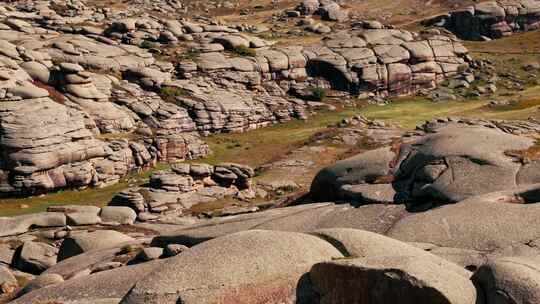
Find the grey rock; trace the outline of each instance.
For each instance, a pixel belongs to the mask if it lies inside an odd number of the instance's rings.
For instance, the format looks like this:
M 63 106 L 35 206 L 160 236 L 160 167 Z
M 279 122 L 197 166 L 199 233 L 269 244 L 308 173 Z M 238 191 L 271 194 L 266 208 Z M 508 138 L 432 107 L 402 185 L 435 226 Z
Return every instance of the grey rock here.
M 73 212 L 75 213 L 70 213 L 66 214 L 67 220 L 67 224 L 76 226 L 81 225 L 92 225 L 97 224 L 101 222 L 101 219 L 97 214 L 88 212 Z
M 100 216 L 102 221 L 107 222 L 117 222 L 121 224 L 133 224 L 137 217 L 137 215 L 132 209 L 128 207 L 114 206 L 106 206 L 101 209 Z
M 64 282 L 64 278 L 61 276 L 57 274 L 50 274 L 46 273 L 37 277 L 33 280 L 28 283 L 21 291 L 19 295 L 23 295 L 25 294 L 44 287 L 57 284 Z
M 169 244 L 165 247 L 164 251 L 164 255 L 168 257 L 169 257 L 175 256 L 185 251 L 189 250 L 189 247 L 183 245 L 175 244 Z
M 525 243 L 537 237 L 537 219 L 536 214 L 540 206 L 536 204 L 515 204 L 515 202 L 537 201 L 537 186 L 531 186 L 520 190 L 501 192 L 495 192 L 479 196 L 472 197 L 455 204 L 445 206 L 422 213 L 410 215 L 396 223 L 388 232 L 388 236 L 404 241 L 433 243 L 439 246 L 487 251 L 501 249 L 516 243 Z
M 403 256 L 414 257 L 420 260 L 430 262 L 455 273 L 465 278 L 469 278 L 472 274 L 460 266 L 421 249 L 388 237 L 371 232 L 354 229 L 336 228 L 331 229 L 321 229 L 312 233 L 327 241 L 340 249 L 345 256 L 356 258 L 375 258 L 381 256 Z
M 296 286 L 301 276 L 314 264 L 321 261 L 342 256 L 339 252 L 329 244 L 315 237 L 301 234 L 265 231 L 261 230 L 237 233 L 203 243 L 167 261 L 164 265 L 138 283 L 123 299 L 121 303 L 175 303 L 179 301 L 186 303 L 211 303 L 231 296 L 237 301 L 255 302 L 266 297 L 277 289 L 281 291 L 275 295 L 277 301 L 287 301 L 296 298 Z M 200 287 L 210 285 L 218 287 L 210 289 Z M 256 288 L 256 292 L 251 288 Z
M 164 251 L 163 248 L 157 247 L 147 247 L 149 248 L 144 248 L 134 259 L 139 260 L 145 262 L 158 259 L 162 256 Z
M 471 279 L 482 288 L 486 295 L 486 303 L 533 303 L 540 300 L 540 292 L 539 261 L 537 257 L 530 257 L 526 258 L 522 257 L 504 257 L 490 262 L 480 267 Z
M 10 235 L 19 234 L 26 232 L 32 227 L 51 227 L 66 226 L 66 217 L 63 213 L 49 212 L 44 212 L 42 213 L 36 213 L 27 215 L 23 215 L 12 217 L 0 217 L 1 228 L 0 231 L 0 236 L 6 236 Z
M 100 230 L 88 233 L 81 233 L 70 236 L 63 241 L 59 249 L 58 256 L 58 261 L 62 261 L 66 259 L 91 250 L 112 248 L 128 242 L 133 241 L 133 238 L 119 232 L 111 230 Z
M 30 241 L 26 241 L 16 251 L 13 260 L 13 266 L 20 270 L 34 274 L 39 274 L 55 264 L 57 259 L 58 249 L 48 244 Z
M 152 271 L 162 263 L 162 261 L 154 261 L 146 263 L 119 268 L 65 281 L 61 283 L 41 288 L 32 292 L 28 293 L 13 301 L 14 304 L 20 304 L 59 301 L 90 304 L 91 303 L 98 303 L 109 304 L 111 298 L 117 299 L 111 303 L 117 303 L 132 287 L 142 277 Z

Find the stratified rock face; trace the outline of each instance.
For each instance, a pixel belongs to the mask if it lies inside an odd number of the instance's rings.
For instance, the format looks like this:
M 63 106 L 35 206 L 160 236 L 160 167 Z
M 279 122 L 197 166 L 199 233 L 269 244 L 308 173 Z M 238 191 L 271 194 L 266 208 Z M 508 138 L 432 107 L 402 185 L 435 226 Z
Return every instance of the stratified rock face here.
M 256 49 L 255 56 L 233 57 L 228 53 L 221 53 L 232 43 L 217 39 L 211 44 L 194 44 L 193 48 L 202 52 L 195 61 L 187 60 L 180 63 L 179 70 L 185 79 L 173 81 L 169 86 L 181 89 L 184 94 L 175 98 L 190 111 L 199 131 L 206 133 L 243 131 L 294 118 L 305 118 L 306 102 L 287 98 L 288 93 L 297 96 L 301 92 L 316 87 L 330 88 L 343 91 L 353 95 L 366 94 L 401 96 L 435 88 L 443 80 L 468 68 L 467 50 L 455 38 L 442 35 L 420 35 L 407 31 L 391 29 L 365 29 L 361 28 L 335 33 L 324 38 L 322 43 L 310 46 L 296 46 Z M 199 33 L 196 37 L 202 41 L 210 39 L 214 33 Z M 222 48 L 208 48 L 221 42 Z
M 108 150 L 106 144 L 95 139 L 90 131 L 86 128 L 82 113 L 53 101 L 49 96 L 49 92 L 34 85 L 29 75 L 14 61 L 4 56 L 3 60 L 11 64 L 2 66 L 0 70 L 3 74 L 2 81 L 2 99 L 0 103 L 0 144 L 2 152 L 0 166 L 0 170 L 4 172 L 2 182 L 2 192 L 8 192 L 25 189 L 51 189 L 65 186 L 69 184 L 78 185 L 90 184 L 95 175 L 94 167 L 86 161 L 93 158 L 102 158 L 112 154 Z M 4 41 L 5 45 L 9 47 L 14 46 Z
M 434 19 L 426 21 L 427 24 L 434 24 L 439 26 L 443 26 L 452 31 L 459 36 L 466 39 L 495 39 L 510 35 L 516 32 L 529 31 L 540 28 L 540 1 L 534 0 L 512 0 L 510 1 L 491 1 L 485 2 L 457 11 L 452 12 L 448 15 L 438 17 Z
M 433 88 L 446 77 L 454 75 L 466 67 L 467 49 L 454 38 L 442 35 L 420 35 L 407 31 L 392 29 L 353 29 L 332 34 L 323 39 L 323 44 L 303 47 L 287 47 L 258 50 L 255 58 L 228 58 L 216 52 L 201 54 L 195 68 L 185 62 L 185 69 L 190 69 L 186 76 L 198 75 L 195 69 L 203 70 L 208 75 L 219 75 L 226 80 L 221 82 L 222 85 L 229 82 L 253 86 L 258 86 L 272 80 L 280 80 L 290 82 L 289 88 L 281 86 L 286 91 L 294 88 L 296 83 L 308 82 L 311 77 L 326 79 L 330 87 L 354 93 L 367 92 L 394 95 L 408 95 L 423 89 Z M 242 69 L 236 64 L 242 59 Z M 233 69 L 234 75 L 228 72 Z
M 456 40 L 450 37 L 440 35 L 424 36 L 405 31 L 392 29 L 362 29 L 334 34 L 324 40 L 324 46 L 320 48 L 306 48 L 305 52 L 309 59 L 306 65 L 308 75 L 320 76 L 327 79 L 335 88 L 348 90 L 356 93 L 373 92 L 383 95 L 409 95 L 422 90 L 434 88 L 441 81 L 445 78 L 456 74 L 463 68 L 467 67 L 466 58 L 467 50 Z
M 406 95 L 433 88 L 444 79 L 458 73 L 467 67 L 467 51 L 455 38 L 436 34 L 420 34 L 369 24 L 330 34 L 319 44 L 308 46 L 273 46 L 270 42 L 242 32 L 236 27 L 175 20 L 161 20 L 147 15 L 139 17 L 140 8 L 120 12 L 91 8 L 82 3 L 66 7 L 43 3 L 38 5 L 30 4 L 24 8 L 9 4 L 9 9 L 0 11 L 0 90 L 3 110 L 0 114 L 2 154 L 0 160 L 0 192 L 6 193 L 28 191 L 32 193 L 67 187 L 104 186 L 115 182 L 132 170 L 148 167 L 158 161 L 172 162 L 200 157 L 209 153 L 208 147 L 198 136 L 222 132 L 241 132 L 296 118 L 305 119 L 312 103 L 296 97 L 306 98 L 315 87 L 340 90 L 342 94 Z M 311 14 L 311 6 L 326 19 L 343 20 L 347 16 L 337 3 L 330 1 L 305 1 L 301 10 Z M 194 51 L 178 55 L 185 57 L 177 65 L 152 54 L 166 49 L 166 45 Z M 81 26 L 88 22 L 94 22 L 97 26 Z
M 515 128 L 505 128 L 505 123 L 494 123 L 478 121 L 442 121 L 424 125 L 426 134 L 416 139 L 397 146 L 380 148 L 337 163 L 319 172 L 312 184 L 312 194 L 321 199 L 343 199 L 357 201 L 363 203 L 372 202 L 417 202 L 422 201 L 457 202 L 472 196 L 497 191 L 516 189 L 520 185 L 538 183 L 537 175 L 533 172 L 538 162 L 533 160 L 530 164 L 522 164 L 519 159 L 520 152 L 525 151 L 533 146 L 532 138 L 506 133 L 511 132 L 518 133 L 527 129 L 526 125 L 520 128 L 521 123 L 516 124 Z
M 157 172 L 150 177 L 150 181 L 148 187 L 139 187 L 129 188 L 116 195 L 108 205 L 115 206 L 125 206 L 131 208 L 138 214 L 142 213 L 171 214 L 175 212 L 181 214 L 185 210 L 199 203 L 215 201 L 219 199 L 241 195 L 241 191 L 251 191 L 251 179 L 256 173 L 251 167 L 230 163 L 226 163 L 215 166 L 206 164 L 194 164 L 174 164 L 171 170 Z
M 80 65 L 64 63 L 54 68 L 47 54 L 32 51 L 34 60 L 22 60 L 30 51 L 2 40 L 5 50 L 0 56 L 3 64 L 0 68 L 1 77 L 0 124 L 1 147 L 0 164 L 0 193 L 42 192 L 60 188 L 106 185 L 117 181 L 134 169 L 147 166 L 156 159 L 173 160 L 198 157 L 209 152 L 194 132 L 194 125 L 184 109 L 172 104 L 167 104 L 156 95 L 144 94 L 136 87 L 120 84 L 116 90 L 116 104 L 109 101 L 111 85 L 108 94 L 103 93 L 107 86 L 100 85 L 96 75 L 86 72 Z M 148 146 L 125 140 L 102 141 L 95 138 L 95 133 L 133 131 L 141 118 L 157 131 L 156 137 Z M 140 116 L 121 106 L 129 104 Z M 129 98 L 117 94 L 128 91 L 132 93 Z M 153 101 L 148 110 L 143 106 Z M 55 87 L 66 92 L 63 96 Z
M 141 154 L 136 153 L 126 142 L 116 142 L 106 143 L 96 139 L 90 131 L 86 128 L 82 113 L 53 101 L 48 97 L 14 100 L 0 102 L 0 120 L 2 140 L 0 144 L 2 151 L 0 170 L 4 171 L 4 177 L 1 188 L 2 192 L 45 191 L 60 188 L 102 184 L 119 179 L 138 165 L 142 166 L 152 159 L 146 150 Z M 135 156 L 141 158 L 142 162 L 137 165 L 134 160 Z M 146 157 L 137 156 L 146 153 Z
M 325 0 L 321 1 L 317 0 L 302 0 L 295 9 L 299 15 L 320 15 L 323 20 L 336 21 L 347 21 L 349 17 L 348 11 L 344 9 L 337 3 L 333 1 L 329 0 Z

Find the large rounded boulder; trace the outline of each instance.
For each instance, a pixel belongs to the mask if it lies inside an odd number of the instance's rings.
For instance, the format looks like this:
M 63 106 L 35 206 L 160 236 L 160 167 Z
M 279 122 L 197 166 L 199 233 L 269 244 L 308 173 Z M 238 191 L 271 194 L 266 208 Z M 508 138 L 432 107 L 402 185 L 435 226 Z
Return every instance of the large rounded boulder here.
M 286 232 L 252 230 L 229 235 L 205 242 L 175 257 L 171 258 L 163 265 L 138 282 L 124 298 L 121 304 L 194 303 L 200 304 L 211 303 L 276 303 L 307 300 L 311 293 L 302 288 L 303 277 L 314 264 L 343 256 L 335 247 L 317 237 L 305 234 Z
M 409 242 L 425 242 L 447 247 L 462 248 L 486 251 L 491 251 L 507 247 L 518 243 L 524 244 L 536 239 L 540 234 L 540 204 L 536 203 L 540 200 L 540 185 L 536 184 L 516 191 L 496 192 L 470 198 L 455 204 L 447 205 L 421 213 L 412 214 L 398 221 L 394 225 L 386 234 L 390 237 Z
M 524 166 L 521 157 L 535 144 L 531 138 L 507 133 L 500 129 L 476 125 L 450 122 L 427 131 L 422 135 L 401 144 L 366 152 L 339 162 L 320 171 L 312 183 L 311 192 L 317 200 L 357 200 L 362 203 L 385 202 L 404 202 L 435 201 L 443 203 L 457 202 L 473 196 L 501 190 L 513 190 L 522 184 L 540 182 L 533 165 Z
M 87 232 L 75 234 L 65 239 L 60 246 L 58 256 L 58 262 L 66 259 L 92 250 L 105 249 L 121 246 L 119 245 L 133 241 L 134 239 L 120 232 L 113 230 L 99 230 L 92 232 Z
M 476 304 L 478 296 L 477 292 L 471 281 L 448 269 L 425 260 L 406 256 L 378 256 L 378 257 L 333 261 L 316 264 L 310 271 L 310 278 L 321 297 L 321 303 L 332 303 L 336 304 L 355 303 L 385 304 L 390 303 L 414 304 L 419 303 Z
M 507 257 L 492 261 L 480 267 L 472 279 L 485 291 L 487 303 L 508 304 L 540 303 L 540 260 L 536 257 Z

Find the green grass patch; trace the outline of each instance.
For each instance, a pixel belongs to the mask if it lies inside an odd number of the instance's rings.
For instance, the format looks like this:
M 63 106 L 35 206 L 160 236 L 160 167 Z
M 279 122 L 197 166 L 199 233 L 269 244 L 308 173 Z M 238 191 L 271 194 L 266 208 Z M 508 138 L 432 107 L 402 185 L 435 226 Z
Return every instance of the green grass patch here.
M 360 114 L 372 118 L 398 123 L 405 128 L 412 129 L 427 120 L 442 116 L 459 116 L 465 111 L 476 110 L 484 104 L 478 101 L 472 102 L 460 102 L 456 101 L 440 103 L 435 103 L 422 98 L 410 98 L 408 99 L 396 99 L 391 104 L 383 106 L 373 105 L 362 107 L 349 107 L 341 108 L 337 111 L 324 111 L 312 116 L 306 121 L 295 120 L 289 122 L 251 131 L 245 133 L 223 134 L 212 135 L 204 139 L 214 153 L 203 160 L 198 160 L 215 164 L 222 162 L 235 162 L 247 164 L 256 167 L 283 157 L 290 151 L 302 145 L 318 132 L 328 130 L 328 126 L 336 124 L 345 118 Z
M 172 97 L 185 96 L 186 94 L 185 90 L 181 88 L 168 86 L 167 86 L 160 88 L 160 94 L 163 96 L 168 97 Z
M 159 44 L 151 42 L 147 40 L 143 40 L 140 44 L 139 46 L 144 49 L 150 49 L 159 47 Z
M 190 48 L 188 49 L 180 55 L 178 59 L 181 61 L 184 60 L 190 60 L 194 61 L 197 60 L 201 53 L 198 49 L 192 48 Z
M 151 175 L 157 171 L 166 169 L 170 167 L 168 164 L 160 163 L 153 168 L 138 174 L 132 174 L 122 179 L 116 184 L 101 188 L 89 188 L 81 190 L 71 189 L 61 190 L 51 193 L 23 198 L 10 198 L 0 199 L 0 216 L 12 216 L 46 211 L 49 206 L 54 206 L 70 204 L 81 205 L 105 206 L 115 195 L 130 186 L 141 185 L 148 182 Z M 29 208 L 21 208 L 21 205 L 25 205 Z

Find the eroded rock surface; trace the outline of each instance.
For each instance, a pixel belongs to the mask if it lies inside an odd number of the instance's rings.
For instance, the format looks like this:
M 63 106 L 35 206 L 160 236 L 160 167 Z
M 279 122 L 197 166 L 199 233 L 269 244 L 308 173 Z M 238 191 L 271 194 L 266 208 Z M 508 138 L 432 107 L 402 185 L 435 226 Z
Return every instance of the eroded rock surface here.
M 511 1 L 488 1 L 464 8 L 464 9 L 452 12 L 447 15 L 443 15 L 427 21 L 425 23 L 445 27 L 458 35 L 466 39 L 483 40 L 500 38 L 518 32 L 535 30 L 539 28 L 539 24 L 540 2 L 536 0 L 513 0 Z
M 342 199 L 363 202 L 408 202 L 417 203 L 427 199 L 442 202 L 457 202 L 476 195 L 503 190 L 512 190 L 526 184 L 539 183 L 529 169 L 535 166 L 536 160 L 524 165 L 519 154 L 533 147 L 534 140 L 526 135 L 527 126 L 520 130 L 520 122 L 514 127 L 505 128 L 504 123 L 490 122 L 459 120 L 441 120 L 426 124 L 421 128 L 425 133 L 409 138 L 405 137 L 403 143 L 381 148 L 363 153 L 346 160 L 341 161 L 321 171 L 315 178 L 312 185 L 312 192 L 314 196 L 324 200 Z M 534 132 L 534 126 L 530 132 Z

